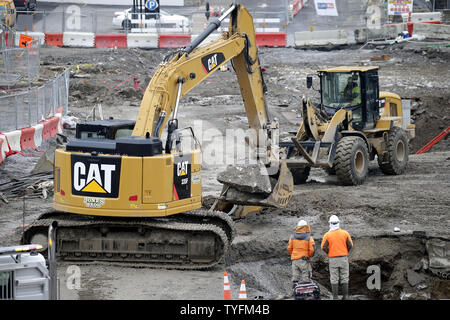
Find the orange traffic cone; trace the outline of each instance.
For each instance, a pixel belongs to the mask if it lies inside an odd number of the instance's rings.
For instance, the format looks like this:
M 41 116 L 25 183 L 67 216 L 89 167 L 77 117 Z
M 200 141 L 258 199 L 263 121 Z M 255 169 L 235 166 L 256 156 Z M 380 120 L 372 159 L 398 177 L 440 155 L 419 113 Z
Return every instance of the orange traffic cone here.
M 239 300 L 247 300 L 247 294 L 245 285 L 245 281 L 243 280 L 242 279 L 241 284 L 239 296 Z
M 224 275 L 224 300 L 232 300 L 230 285 L 229 283 L 228 276 L 227 272 L 225 270 Z

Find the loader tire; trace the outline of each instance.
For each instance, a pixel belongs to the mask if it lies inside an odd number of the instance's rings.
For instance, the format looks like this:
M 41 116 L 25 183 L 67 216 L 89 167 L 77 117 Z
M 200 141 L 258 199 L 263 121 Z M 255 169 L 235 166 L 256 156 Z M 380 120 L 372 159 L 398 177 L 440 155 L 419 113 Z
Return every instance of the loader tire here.
M 383 159 L 378 158 L 378 163 L 380 168 L 384 174 L 393 175 L 399 175 L 404 173 L 406 169 L 408 161 L 409 147 L 408 139 L 406 134 L 404 130 L 399 127 L 393 127 L 389 132 L 388 136 L 388 140 L 386 144 L 386 148 Z
M 339 140 L 336 151 L 336 157 L 335 155 L 334 165 L 337 177 L 340 182 L 345 185 L 359 185 L 365 182 L 368 171 L 368 167 L 369 159 L 367 146 L 365 142 L 362 138 L 355 136 L 345 136 Z
M 304 184 L 306 181 L 308 179 L 311 167 L 307 166 L 308 167 L 300 168 L 290 168 L 290 170 L 292 174 L 294 185 Z

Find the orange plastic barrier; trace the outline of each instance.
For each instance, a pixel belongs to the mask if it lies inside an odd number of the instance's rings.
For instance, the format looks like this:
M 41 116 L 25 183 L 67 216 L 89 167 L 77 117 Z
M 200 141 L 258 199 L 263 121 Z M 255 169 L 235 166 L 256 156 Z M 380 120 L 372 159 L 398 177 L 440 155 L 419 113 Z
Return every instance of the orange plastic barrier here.
M 58 132 L 59 121 L 59 117 L 53 117 L 49 119 L 48 120 L 50 124 L 50 135 L 51 137 L 55 137 Z
M 39 123 L 43 125 L 42 134 L 42 140 L 48 140 L 51 136 L 50 121 L 48 120 L 46 120 Z
M 20 130 L 22 131 L 20 139 L 20 142 L 21 150 L 30 149 L 36 149 L 36 146 L 34 140 L 35 128 L 31 127 L 29 128 L 24 129 Z
M 287 34 L 285 33 L 256 33 L 256 40 L 257 46 L 262 47 L 264 46 L 269 47 L 285 47 L 287 43 Z
M 122 48 L 127 48 L 127 36 L 124 34 L 96 34 L 95 37 L 95 47 L 106 47 L 111 48 L 115 47 Z
M 190 44 L 191 40 L 191 36 L 189 35 L 159 35 L 159 48 L 179 48 L 184 47 Z
M 63 33 L 45 33 L 45 43 L 52 46 L 57 46 L 62 47 L 63 45 Z

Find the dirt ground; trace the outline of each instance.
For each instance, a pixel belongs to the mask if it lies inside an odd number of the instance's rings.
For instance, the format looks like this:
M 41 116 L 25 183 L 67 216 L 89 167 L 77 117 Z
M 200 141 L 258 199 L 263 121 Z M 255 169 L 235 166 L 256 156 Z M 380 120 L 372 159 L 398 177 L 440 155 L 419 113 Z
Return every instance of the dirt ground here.
M 450 241 L 449 215 L 450 159 L 450 139 L 441 140 L 430 152 L 420 155 L 413 154 L 450 124 L 450 48 L 423 48 L 430 44 L 409 43 L 383 48 L 349 48 L 341 50 L 298 50 L 291 48 L 260 48 L 260 57 L 268 90 L 266 97 L 271 113 L 279 119 L 281 139 L 287 137 L 289 131 L 296 130 L 300 119 L 297 114 L 302 93 L 317 99 L 317 92 L 306 89 L 306 76 L 322 68 L 340 65 L 380 65 L 380 90 L 398 93 L 402 98 L 411 100 L 413 121 L 416 125 L 416 137 L 411 143 L 408 171 L 402 176 L 384 176 L 374 160 L 370 165 L 368 178 L 363 186 L 342 187 L 338 184 L 335 176 L 330 176 L 320 169 L 313 169 L 306 184 L 295 187 L 294 196 L 287 209 L 266 209 L 236 222 L 237 233 L 229 256 L 222 264 L 208 271 L 185 271 L 132 268 L 102 264 L 79 265 L 81 273 L 80 288 L 70 286 L 71 263 L 60 262 L 58 271 L 61 281 L 61 299 L 223 299 L 223 273 L 226 269 L 230 275 L 233 297 L 237 297 L 241 280 L 246 280 L 249 299 L 289 298 L 291 291 L 291 268 L 286 244 L 300 218 L 309 222 L 317 245 L 328 228 L 328 217 L 334 213 L 340 217 L 342 227 L 350 232 L 356 244 L 350 256 L 350 292 L 353 299 L 430 299 L 448 298 L 449 280 L 444 280 L 417 266 L 427 256 L 425 235 Z M 83 121 L 96 103 L 101 103 L 104 116 L 135 120 L 143 92 L 134 88 L 132 77 L 136 75 L 140 87 L 144 88 L 168 50 L 41 48 L 42 79 L 48 79 L 63 66 L 74 70 L 70 85 L 69 114 Z M 182 99 L 179 115 L 180 127 L 193 126 L 207 156 L 229 128 L 247 129 L 245 113 L 234 71 L 218 71 Z M 13 245 L 19 242 L 25 206 L 25 223 L 29 224 L 41 213 L 51 209 L 52 197 L 45 199 L 16 199 L 6 204 L 0 201 L 0 245 Z M 202 177 L 205 207 L 210 205 L 214 196 L 218 195 L 222 187 L 215 175 L 233 161 L 233 151 L 226 150 L 222 161 L 203 165 Z M 0 165 L 0 183 L 22 176 L 31 170 L 38 159 L 14 155 Z M 313 277 L 321 286 L 323 299 L 330 298 L 327 259 L 322 251 L 312 259 Z M 382 273 L 382 290 L 371 291 L 366 287 L 367 269 L 371 265 L 379 265 Z M 371 61 L 371 57 L 389 54 L 388 61 Z M 393 232 L 396 226 L 401 232 Z

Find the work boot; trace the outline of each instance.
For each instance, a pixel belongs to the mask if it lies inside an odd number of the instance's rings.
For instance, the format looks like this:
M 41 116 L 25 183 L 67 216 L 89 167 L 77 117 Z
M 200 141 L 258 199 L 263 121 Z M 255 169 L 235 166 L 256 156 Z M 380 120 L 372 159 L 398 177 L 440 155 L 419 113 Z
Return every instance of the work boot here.
M 331 284 L 332 290 L 333 300 L 337 300 L 338 298 L 339 284 Z
M 342 286 L 342 290 L 343 296 L 342 300 L 348 300 L 348 296 L 349 284 L 347 283 L 343 283 Z

